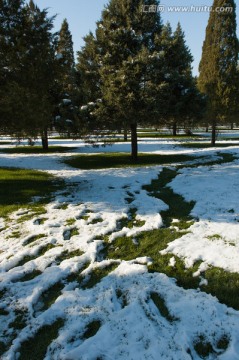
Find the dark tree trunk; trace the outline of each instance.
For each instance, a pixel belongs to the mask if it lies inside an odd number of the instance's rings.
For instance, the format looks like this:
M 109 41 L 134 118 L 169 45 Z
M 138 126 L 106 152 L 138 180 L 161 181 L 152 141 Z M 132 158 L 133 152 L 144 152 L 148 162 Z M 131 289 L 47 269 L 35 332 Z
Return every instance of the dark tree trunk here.
M 235 129 L 234 128 L 234 124 L 232 122 L 231 124 L 231 130 Z
M 177 136 L 177 124 L 175 120 L 173 123 L 173 136 Z
M 212 125 L 211 140 L 211 145 L 214 146 L 216 142 L 216 122 L 217 121 L 213 120 Z
M 209 129 L 208 125 L 206 125 L 205 132 L 208 133 Z
M 132 160 L 136 162 L 138 159 L 138 152 L 137 135 L 137 126 L 136 124 L 132 124 L 130 125 L 131 133 L 131 154 Z
M 124 141 L 127 141 L 128 140 L 127 129 L 128 131 L 127 126 L 125 123 L 124 128 Z
M 48 134 L 47 129 L 44 129 L 42 133 L 42 139 L 41 137 L 42 142 L 42 146 L 45 151 L 49 150 L 48 149 Z

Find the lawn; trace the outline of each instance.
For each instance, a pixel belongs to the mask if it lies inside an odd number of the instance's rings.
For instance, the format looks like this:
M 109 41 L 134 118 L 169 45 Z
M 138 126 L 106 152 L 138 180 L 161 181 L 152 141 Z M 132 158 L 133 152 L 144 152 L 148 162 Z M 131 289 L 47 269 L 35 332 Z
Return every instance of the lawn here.
M 0 168 L 0 217 L 4 217 L 12 212 L 22 208 L 29 208 L 42 211 L 45 205 L 51 200 L 54 193 L 63 185 L 62 181 L 57 180 L 52 176 L 44 172 L 39 171 L 13 168 Z
M 193 160 L 193 157 L 188 155 L 180 155 L 175 154 L 171 155 L 163 155 L 153 154 L 139 153 L 138 160 L 137 162 L 133 161 L 129 153 L 103 153 L 105 154 L 82 155 L 78 155 L 70 158 L 64 161 L 67 164 L 73 167 L 81 169 L 90 170 L 90 169 L 117 168 L 145 166 L 158 165 L 168 164 Z

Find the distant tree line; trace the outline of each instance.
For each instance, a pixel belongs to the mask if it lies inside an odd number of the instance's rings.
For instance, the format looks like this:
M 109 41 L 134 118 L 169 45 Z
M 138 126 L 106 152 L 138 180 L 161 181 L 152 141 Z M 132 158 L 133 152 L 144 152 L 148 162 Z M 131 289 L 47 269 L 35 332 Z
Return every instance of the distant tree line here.
M 220 0 L 215 0 L 213 6 L 227 6 L 229 2 L 233 9 L 231 13 L 211 13 L 204 42 L 199 79 L 195 78 L 192 73 L 192 55 L 186 44 L 184 33 L 179 22 L 174 33 L 169 23 L 163 26 L 159 12 L 142 12 L 142 5 L 159 5 L 158 0 L 111 0 L 105 7 L 97 24 L 95 33 L 90 32 L 84 39 L 85 44 L 77 54 L 77 60 L 75 64 L 72 39 L 67 20 L 63 21 L 60 31 L 53 33 L 54 17 L 49 17 L 46 10 L 40 10 L 32 0 L 28 3 L 23 0 L 0 0 L 0 130 L 16 137 L 33 139 L 40 136 L 44 150 L 48 148 L 48 131 L 54 128 L 60 132 L 66 132 L 74 136 L 103 136 L 113 131 L 123 130 L 126 134 L 130 129 L 131 137 L 131 154 L 133 159 L 137 161 L 137 126 L 159 127 L 164 126 L 171 127 L 175 136 L 180 125 L 190 129 L 197 124 L 212 125 L 212 144 L 215 143 L 217 125 L 222 124 L 235 123 L 238 112 L 238 42 L 236 34 L 235 4 L 233 0 L 228 0 L 226 4 Z

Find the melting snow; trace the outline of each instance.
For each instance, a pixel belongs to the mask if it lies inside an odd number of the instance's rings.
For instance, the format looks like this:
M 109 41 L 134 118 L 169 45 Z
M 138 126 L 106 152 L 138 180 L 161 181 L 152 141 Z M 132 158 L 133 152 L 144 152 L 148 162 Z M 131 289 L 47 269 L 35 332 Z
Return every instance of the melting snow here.
M 17 360 L 21 343 L 32 336 L 42 325 L 51 324 L 59 316 L 66 320 L 58 336 L 48 349 L 45 359 L 54 360 L 135 359 L 173 359 L 178 360 L 199 359 L 193 345 L 201 334 L 213 344 L 217 352 L 209 359 L 234 360 L 239 359 L 239 313 L 218 302 L 217 298 L 197 290 L 185 290 L 177 286 L 175 281 L 160 273 L 148 274 L 147 265 L 153 262 L 147 256 L 128 261 L 107 259 L 102 261 L 99 256 L 104 236 L 110 233 L 109 242 L 122 235 L 135 237 L 140 232 L 159 228 L 163 225 L 160 213 L 168 208 L 164 202 L 149 195 L 142 187 L 158 177 L 163 167 L 157 166 L 151 167 L 84 171 L 72 168 L 61 162 L 70 153 L 42 155 L 1 154 L 0 165 L 44 170 L 66 180 L 70 186 L 71 193 L 58 193 L 55 201 L 48 204 L 45 214 L 30 219 L 19 225 L 18 220 L 26 211 L 15 212 L 7 226 L 0 218 L 0 290 L 7 289 L 9 295 L 3 298 L 0 308 L 8 312 L 8 316 L 0 315 L 1 342 L 13 338 L 10 348 L 1 359 Z M 238 173 L 239 159 L 228 164 L 180 169 L 180 174 L 169 184 L 174 191 L 180 194 L 188 201 L 196 201 L 191 215 L 198 219 L 190 228 L 190 232 L 169 244 L 161 253 L 171 253 L 169 266 L 174 267 L 176 263 L 174 255 L 183 258 L 186 266 L 190 267 L 198 260 L 202 261 L 194 276 L 199 276 L 211 265 L 238 273 L 239 237 Z M 160 153 L 193 153 L 198 156 L 205 155 L 215 159 L 219 149 L 201 150 L 187 150 L 177 147 L 178 143 L 162 140 L 143 140 L 139 145 L 140 151 Z M 64 282 L 73 273 L 81 272 L 87 278 L 94 269 L 102 269 L 112 264 L 116 268 L 91 289 L 83 289 L 75 282 Z M 53 305 L 46 310 L 41 307 L 41 295 L 59 281 L 63 281 L 63 289 Z M 10 324 L 15 318 L 14 308 L 25 309 L 27 315 L 26 324 L 15 339 Z M 128 217 L 131 208 L 137 208 L 136 220 L 143 220 L 144 225 L 117 230 L 118 221 Z M 154 291 L 163 298 L 172 317 L 172 322 L 162 316 L 150 296 Z M 88 324 L 96 320 L 100 322 L 100 328 L 96 335 L 84 341 L 83 336 Z M 80 142 L 66 141 L 63 145 L 71 147 L 79 146 L 76 152 L 96 152 Z M 224 353 L 215 347 L 220 338 L 226 335 L 230 340 L 230 345 Z M 130 145 L 118 143 L 113 146 L 98 151 L 128 151 Z M 39 271 L 39 275 L 29 281 L 20 281 L 22 276 L 34 271 Z M 58 262 L 58 258 L 66 252 L 72 252 L 77 250 L 82 252 Z M 238 156 L 238 150 L 234 147 L 226 151 Z M 21 237 L 14 237 L 13 231 L 20 231 Z M 19 263 L 27 256 L 31 258 L 24 264 Z M 47 246 L 46 250 L 40 257 L 38 252 Z M 137 238 L 133 238 L 134 246 L 138 245 Z M 207 284 L 206 280 L 201 277 L 201 284 Z M 131 202 L 126 201 L 130 192 Z M 177 218 L 173 222 L 177 226 Z

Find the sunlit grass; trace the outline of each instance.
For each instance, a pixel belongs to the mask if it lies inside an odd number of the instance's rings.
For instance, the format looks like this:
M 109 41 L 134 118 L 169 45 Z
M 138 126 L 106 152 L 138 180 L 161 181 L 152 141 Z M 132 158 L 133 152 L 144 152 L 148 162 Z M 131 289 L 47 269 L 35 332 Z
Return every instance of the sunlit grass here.
M 0 217 L 6 217 L 10 213 L 19 209 L 26 208 L 30 209 L 38 213 L 39 207 L 42 213 L 44 207 L 49 202 L 55 191 L 59 190 L 63 185 L 63 181 L 56 180 L 54 177 L 44 172 L 33 170 L 28 170 L 12 168 L 0 168 Z

